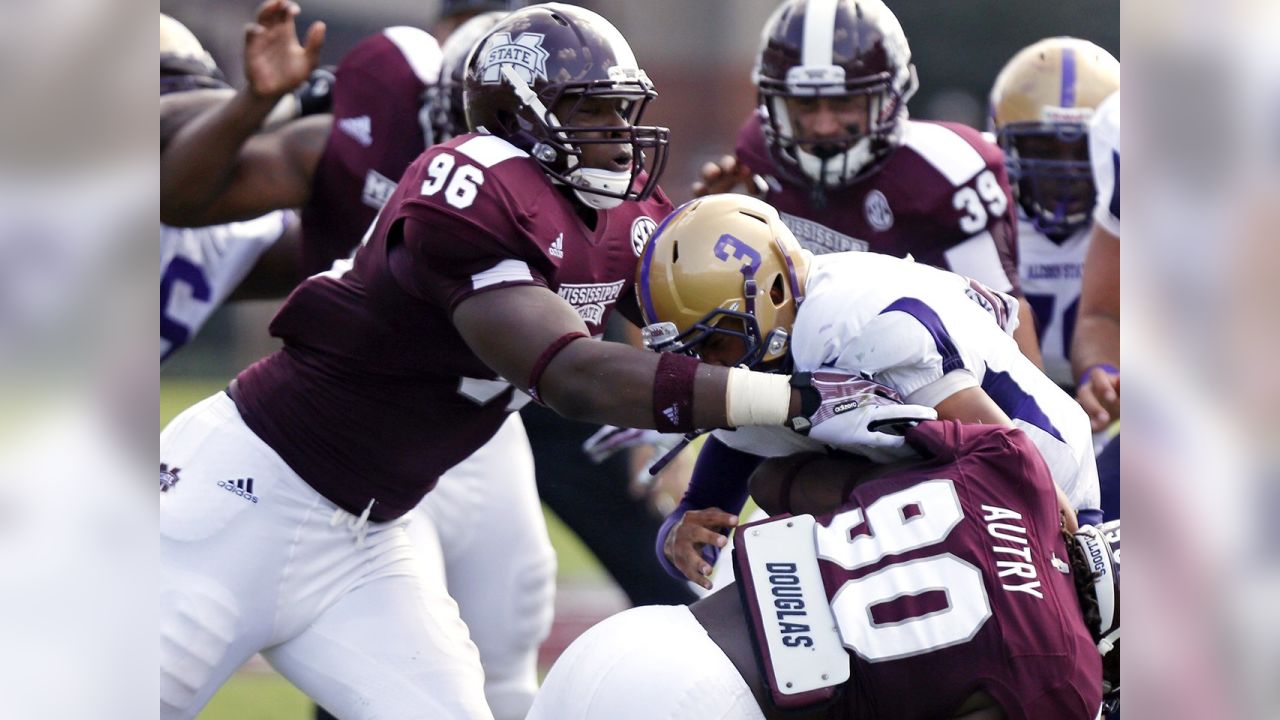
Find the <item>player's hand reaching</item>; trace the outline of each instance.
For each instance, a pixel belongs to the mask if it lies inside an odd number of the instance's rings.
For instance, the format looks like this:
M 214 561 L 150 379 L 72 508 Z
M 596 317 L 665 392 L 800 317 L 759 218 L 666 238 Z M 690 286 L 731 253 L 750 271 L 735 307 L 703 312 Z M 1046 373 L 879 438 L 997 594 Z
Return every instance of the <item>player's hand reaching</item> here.
M 1112 372 L 1112 368 L 1096 365 L 1087 370 L 1086 375 L 1081 381 L 1077 389 L 1076 398 L 1089 417 L 1092 430 L 1098 433 L 1120 417 L 1120 378 L 1118 372 Z
M 934 408 L 903 403 L 895 390 L 858 375 L 832 371 L 817 371 L 812 373 L 797 373 L 792 375 L 792 386 L 801 390 L 802 416 L 791 421 L 793 428 L 831 447 L 860 454 L 876 462 L 885 463 L 914 456 L 915 450 L 906 443 L 902 434 L 920 422 L 938 419 Z
M 713 587 L 709 577 L 719 551 L 727 544 L 728 538 L 720 532 L 730 530 L 738 525 L 738 517 L 717 508 L 687 511 L 666 536 L 663 551 L 669 561 L 684 574 L 687 579 L 709 590 Z
M 316 66 L 325 34 L 325 24 L 319 21 L 312 23 L 307 33 L 305 45 L 299 44 L 295 21 L 300 9 L 297 4 L 288 0 L 268 0 L 260 6 L 255 23 L 250 23 L 245 30 L 245 72 L 250 91 L 256 96 L 264 98 L 277 98 L 292 90 L 306 80 Z
M 740 184 L 744 184 L 749 194 L 758 195 L 758 190 L 753 180 L 751 169 L 732 155 L 725 155 L 717 162 L 708 162 L 702 167 L 699 180 L 692 185 L 692 194 L 696 197 L 707 195 L 731 192 Z

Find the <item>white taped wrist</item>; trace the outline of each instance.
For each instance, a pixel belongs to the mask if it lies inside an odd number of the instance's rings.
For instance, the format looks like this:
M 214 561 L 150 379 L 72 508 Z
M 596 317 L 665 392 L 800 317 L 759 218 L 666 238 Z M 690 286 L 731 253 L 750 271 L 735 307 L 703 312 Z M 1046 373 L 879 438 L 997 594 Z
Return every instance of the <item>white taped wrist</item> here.
M 726 417 L 730 427 L 761 426 L 779 426 L 785 424 L 789 416 L 791 389 L 788 376 L 750 371 L 744 368 L 730 368 L 726 390 Z

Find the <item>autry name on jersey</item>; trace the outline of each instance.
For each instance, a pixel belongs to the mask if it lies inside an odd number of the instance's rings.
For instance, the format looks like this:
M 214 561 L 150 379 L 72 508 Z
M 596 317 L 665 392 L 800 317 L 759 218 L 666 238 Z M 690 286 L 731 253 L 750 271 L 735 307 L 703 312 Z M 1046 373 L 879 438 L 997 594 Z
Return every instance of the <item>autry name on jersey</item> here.
M 996 544 L 991 547 L 997 558 L 996 565 L 998 578 L 1015 578 L 1029 581 L 1021 584 L 1011 584 L 1002 581 L 1002 588 L 1007 591 L 1025 593 L 1039 599 L 1043 599 L 1043 595 L 1040 591 L 1041 583 L 1038 579 L 1036 567 L 1032 561 L 1032 555 L 1022 514 L 1010 509 L 983 504 L 984 520 L 989 534 L 995 538 L 1012 544 L 1016 547 Z
M 621 280 L 610 283 L 584 284 L 564 284 L 559 287 L 558 294 L 575 308 L 582 319 L 589 324 L 600 325 L 607 307 L 618 299 L 626 281 Z

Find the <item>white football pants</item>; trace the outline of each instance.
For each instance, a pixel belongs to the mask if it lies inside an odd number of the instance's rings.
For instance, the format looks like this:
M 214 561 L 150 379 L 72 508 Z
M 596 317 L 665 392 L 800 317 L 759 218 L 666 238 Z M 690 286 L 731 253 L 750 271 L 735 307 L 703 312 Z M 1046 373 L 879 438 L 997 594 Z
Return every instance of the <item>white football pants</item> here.
M 410 539 L 426 553 L 442 551 L 448 592 L 456 601 L 478 649 L 485 676 L 485 696 L 496 720 L 519 720 L 525 717 L 537 691 L 537 650 L 550 632 L 554 611 L 556 561 L 539 502 L 530 445 L 519 414 L 514 412 L 489 442 L 441 477 L 438 483 L 411 514 Z
M 492 718 L 483 695 L 483 676 L 478 655 L 452 598 L 407 537 L 406 522 L 370 523 L 339 509 L 305 483 L 243 423 L 228 395 L 220 392 L 180 414 L 161 434 L 161 460 L 179 477 L 172 489 L 161 495 L 160 696 L 161 718 L 194 718 L 218 687 L 256 651 L 304 692 L 343 720 L 418 718 Z
M 545 679 L 527 718 L 531 720 L 764 720 L 764 715 L 746 683 L 725 653 L 714 643 L 686 606 L 642 606 L 623 611 L 602 621 L 575 640 L 557 661 Z

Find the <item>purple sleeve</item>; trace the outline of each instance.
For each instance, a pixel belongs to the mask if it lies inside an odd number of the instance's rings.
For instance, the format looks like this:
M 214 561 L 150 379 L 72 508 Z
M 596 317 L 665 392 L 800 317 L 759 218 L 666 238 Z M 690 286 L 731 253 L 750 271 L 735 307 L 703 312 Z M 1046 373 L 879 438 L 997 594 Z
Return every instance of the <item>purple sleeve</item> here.
M 763 458 L 730 448 L 713 437 L 708 437 L 699 454 L 686 492 L 680 503 L 666 518 L 657 535 L 655 549 L 660 564 L 673 578 L 685 580 L 683 573 L 668 561 L 663 550 L 667 535 L 687 511 L 714 507 L 733 512 L 740 510 L 747 500 L 749 478 Z M 711 564 L 715 563 L 720 549 L 708 546 L 703 549 L 704 558 Z

